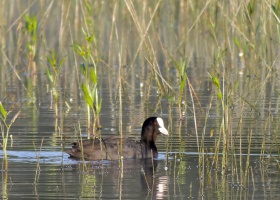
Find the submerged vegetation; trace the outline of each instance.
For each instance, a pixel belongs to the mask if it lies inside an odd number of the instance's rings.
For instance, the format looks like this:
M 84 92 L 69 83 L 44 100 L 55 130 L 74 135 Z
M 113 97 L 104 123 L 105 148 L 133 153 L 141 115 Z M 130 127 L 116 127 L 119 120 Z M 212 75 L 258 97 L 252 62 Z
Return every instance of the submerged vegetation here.
M 280 129 L 279 61 L 280 33 L 280 10 L 279 1 L 274 0 L 268 1 L 241 0 L 233 1 L 200 1 L 192 0 L 172 1 L 166 0 L 148 1 L 132 0 L 108 1 L 33 1 L 27 6 L 26 1 L 15 1 L 5 0 L 1 3 L 0 56 L 0 110 L 3 151 L 6 153 L 8 139 L 16 118 L 20 115 L 29 116 L 25 125 L 32 136 L 25 147 L 33 148 L 33 141 L 41 141 L 38 127 L 38 120 L 49 122 L 45 126 L 59 128 L 59 136 L 54 134 L 44 139 L 44 144 L 53 148 L 61 147 L 75 140 L 81 140 L 85 131 L 88 137 L 99 136 L 103 127 L 102 134 L 117 134 L 121 136 L 133 136 L 143 119 L 153 115 L 162 115 L 167 125 L 168 120 L 170 136 L 166 142 L 160 141 L 160 150 L 166 149 L 165 167 L 169 170 L 171 165 L 168 152 L 176 152 L 174 164 L 174 177 L 181 177 L 187 164 L 183 156 L 188 152 L 196 152 L 199 156 L 199 171 L 203 196 L 206 188 L 215 188 L 219 196 L 224 197 L 228 182 L 239 184 L 240 188 L 244 189 L 256 179 L 250 162 L 252 153 L 260 158 L 262 175 L 270 167 L 276 167 L 280 172 Z M 22 109 L 8 124 L 6 106 L 11 105 L 9 110 L 15 112 Z M 50 112 L 56 118 L 39 116 L 41 111 Z M 54 101 L 55 110 L 50 109 L 50 90 Z M 37 169 L 34 184 L 39 181 L 39 171 Z M 22 148 L 21 144 L 15 144 L 15 148 Z M 12 137 L 19 137 L 19 133 L 14 133 Z M 231 173 L 231 181 L 226 175 Z M 153 188 L 147 184 L 149 191 Z M 47 86 L 50 82 L 51 91 Z

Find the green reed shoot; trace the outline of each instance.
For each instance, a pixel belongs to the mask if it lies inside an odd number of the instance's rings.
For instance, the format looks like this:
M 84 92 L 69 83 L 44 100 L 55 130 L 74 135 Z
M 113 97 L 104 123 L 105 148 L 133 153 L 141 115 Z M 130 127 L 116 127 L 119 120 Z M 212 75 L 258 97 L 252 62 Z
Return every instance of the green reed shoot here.
M 10 122 L 9 124 L 7 121 L 8 114 L 11 112 L 7 112 L 4 107 L 1 101 L 0 103 L 0 123 L 2 135 L 2 139 L 3 143 L 2 145 L 4 157 L 6 157 L 7 156 L 6 151 L 10 130 L 10 129 L 12 125 L 13 124 L 20 113 L 22 111 L 20 111 L 17 113 L 16 114 Z
M 56 55 L 54 51 L 51 51 L 51 54 L 48 56 L 46 56 L 48 61 L 50 65 L 50 67 L 47 67 L 46 72 L 48 78 L 51 84 L 52 92 L 53 98 L 54 96 L 55 109 L 56 117 L 58 117 L 58 107 L 57 109 L 59 94 L 57 90 L 57 82 L 60 70 L 66 58 L 67 57 L 62 58 L 62 60 L 60 61 L 58 61 Z
M 180 63 L 177 63 L 177 62 L 173 60 L 175 62 L 175 66 L 178 72 L 180 79 L 179 86 L 180 90 L 179 88 L 178 102 L 179 110 L 180 119 L 182 119 L 182 110 L 181 108 L 183 96 L 185 89 L 187 77 L 187 71 L 186 73 L 187 67 L 187 63 L 186 59 L 182 60 L 183 59 L 180 59 Z
M 86 47 L 81 46 L 80 44 L 76 43 L 73 46 L 74 51 L 83 58 L 83 59 L 85 63 L 81 64 L 80 67 L 81 71 L 85 78 L 85 79 L 81 86 L 82 89 L 84 94 L 84 98 L 87 104 L 88 108 L 87 110 L 88 114 L 88 130 L 90 130 L 91 125 L 90 120 L 91 122 L 90 112 L 94 113 L 93 114 L 94 119 L 93 126 L 93 134 L 101 127 L 100 123 L 99 116 L 101 109 L 102 104 L 102 100 L 99 96 L 98 89 L 98 80 L 97 67 L 95 59 L 93 58 L 93 54 L 91 50 L 92 44 L 95 46 L 94 42 L 95 40 L 94 34 L 90 34 L 88 33 L 83 29 L 82 29 L 87 43 Z M 90 136 L 89 134 L 88 137 Z
M 220 100 L 224 99 L 223 98 L 223 97 L 220 84 L 219 78 L 216 76 L 214 76 L 209 73 L 208 73 L 210 77 L 213 84 L 215 85 L 218 90 L 218 91 L 217 95 Z
M 208 73 L 212 81 L 212 82 L 216 87 L 218 91 L 217 94 L 218 97 L 221 101 L 223 111 L 223 115 L 221 125 L 221 129 L 220 136 L 222 135 L 223 145 L 223 156 L 222 163 L 224 169 L 227 163 L 227 137 L 225 129 L 226 129 L 225 124 L 225 114 L 226 114 L 224 101 L 224 97 L 222 92 L 221 87 L 220 81 L 218 77 L 210 74 L 211 73 Z M 219 56 L 221 55 L 219 53 L 216 58 L 218 62 L 220 58 L 221 59 Z M 216 155 L 218 152 L 218 147 L 216 150 Z M 221 136 L 220 138 L 219 136 L 219 141 L 221 140 Z
M 36 16 L 31 16 L 25 15 L 25 28 L 27 32 L 27 41 L 26 45 L 28 50 L 28 57 L 29 61 L 33 61 L 35 57 L 36 53 L 37 29 L 37 20 Z

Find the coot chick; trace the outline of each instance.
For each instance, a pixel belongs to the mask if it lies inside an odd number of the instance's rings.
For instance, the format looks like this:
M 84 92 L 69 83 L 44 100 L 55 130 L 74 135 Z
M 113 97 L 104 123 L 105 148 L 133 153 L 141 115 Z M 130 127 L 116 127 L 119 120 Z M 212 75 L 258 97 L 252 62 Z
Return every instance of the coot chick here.
M 89 160 L 118 160 L 121 156 L 125 159 L 134 159 L 157 158 L 158 154 L 157 148 L 156 146 L 157 136 L 161 133 L 168 136 L 168 130 L 164 127 L 164 123 L 162 119 L 157 117 L 150 117 L 144 121 L 142 126 L 141 137 L 141 141 L 136 141 L 132 139 L 126 138 L 122 139 L 116 136 L 111 136 L 107 138 L 101 139 L 97 138 L 93 139 L 83 140 L 81 146 L 81 142 L 74 142 L 72 148 L 66 151 L 72 158 L 80 158 L 84 157 L 84 159 Z

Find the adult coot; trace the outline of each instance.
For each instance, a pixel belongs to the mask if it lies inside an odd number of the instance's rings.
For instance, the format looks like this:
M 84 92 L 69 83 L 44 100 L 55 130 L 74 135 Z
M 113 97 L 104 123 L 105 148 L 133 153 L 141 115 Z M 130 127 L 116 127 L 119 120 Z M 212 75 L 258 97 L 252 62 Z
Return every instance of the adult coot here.
M 126 159 L 134 159 L 157 158 L 158 154 L 156 143 L 158 135 L 161 133 L 168 136 L 168 130 L 164 127 L 164 123 L 162 119 L 158 117 L 150 117 L 145 120 L 142 126 L 141 137 L 141 141 L 136 141 L 132 139 L 126 138 L 120 138 L 116 136 L 111 136 L 107 138 L 99 138 L 91 139 L 73 143 L 72 148 L 66 151 L 72 158 L 80 158 L 84 157 L 84 159 L 89 160 L 117 160 L 121 158 Z

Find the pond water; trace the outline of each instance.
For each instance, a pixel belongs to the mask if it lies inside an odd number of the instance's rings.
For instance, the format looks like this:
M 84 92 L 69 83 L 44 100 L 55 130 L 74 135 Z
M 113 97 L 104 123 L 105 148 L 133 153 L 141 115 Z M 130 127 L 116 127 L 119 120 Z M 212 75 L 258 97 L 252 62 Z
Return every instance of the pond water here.
M 6 156 L 2 148 L 4 141 L 2 133 L 0 155 L 1 171 L 1 179 L 0 190 L 2 199 L 180 199 L 279 199 L 280 171 L 280 136 L 279 41 L 278 29 L 274 21 L 279 12 L 275 6 L 269 9 L 265 1 L 256 5 L 241 0 L 234 3 L 183 1 L 116 1 L 29 1 L 3 0 L 0 9 L 1 16 L 0 93 L 0 101 L 8 112 L 7 122 L 11 121 L 16 113 L 20 112 L 10 129 Z M 89 63 L 89 70 L 94 68 L 95 60 L 98 86 L 97 94 L 102 103 L 100 121 L 102 138 L 119 135 L 139 140 L 143 121 L 150 116 L 157 116 L 162 118 L 169 132 L 169 136 L 159 136 L 157 144 L 160 156 L 156 159 L 112 161 L 85 161 L 72 159 L 63 151 L 71 147 L 71 143 L 92 134 L 92 127 L 88 127 L 88 112 L 82 84 L 89 83 L 81 65 L 88 61 L 73 49 L 73 44 L 89 47 L 92 58 Z M 84 32 L 94 33 L 91 47 L 85 40 Z M 58 63 L 52 68 L 50 62 L 53 49 Z M 1 119 L 1 133 L 7 130 Z M 52 72 L 52 78 L 48 78 L 47 68 Z M 183 61 L 186 57 L 186 69 L 184 72 Z M 64 58 L 61 68 L 57 67 Z M 54 100 L 58 93 L 58 102 Z M 94 117 L 91 112 L 91 124 Z
M 14 199 L 18 198 L 29 199 L 54 199 L 63 198 L 67 199 L 90 198 L 115 199 L 145 199 L 147 198 L 158 199 L 225 199 L 231 198 L 238 199 L 242 198 L 266 199 L 279 197 L 277 192 L 279 184 L 278 170 L 277 166 L 271 167 L 270 164 L 271 160 L 267 158 L 261 160 L 258 155 L 252 156 L 250 160 L 250 173 L 252 173 L 246 185 L 242 185 L 238 180 L 234 178 L 232 172 L 228 171 L 226 175 L 222 175 L 220 170 L 213 169 L 200 169 L 198 156 L 192 153 L 183 155 L 179 160 L 175 154 L 169 154 L 169 159 L 166 163 L 165 154 L 161 153 L 158 158 L 152 162 L 151 160 L 128 160 L 124 161 L 121 167 L 119 162 L 111 161 L 104 161 L 82 162 L 69 159 L 65 153 L 57 152 L 51 152 L 41 151 L 39 160 L 37 154 L 32 151 L 9 151 L 9 164 L 8 171 L 2 171 L 2 181 L 7 177 L 7 183 L 2 185 L 2 199 Z M 201 177 L 200 172 L 205 170 L 205 175 Z
M 77 111 L 73 108 L 65 113 L 63 126 L 55 127 L 57 123 L 52 109 L 45 105 L 49 102 L 46 100 L 38 105 L 34 115 L 33 106 L 28 105 L 22 109 L 20 116 L 12 127 L 11 134 L 14 140 L 9 140 L 8 154 L 8 168 L 3 157 L 3 151 L 0 151 L 0 159 L 2 167 L 1 173 L 2 179 L 1 190 L 3 199 L 25 198 L 30 199 L 54 199 L 63 198 L 67 199 L 90 198 L 113 199 L 225 199 L 231 198 L 235 199 L 246 198 L 263 199 L 278 198 L 279 176 L 279 155 L 272 148 L 270 153 L 266 151 L 262 154 L 260 150 L 258 135 L 251 138 L 256 140 L 251 145 L 251 153 L 243 147 L 235 151 L 231 150 L 228 156 L 228 165 L 224 171 L 222 167 L 222 152 L 216 154 L 215 149 L 218 136 L 206 137 L 204 143 L 201 142 L 203 127 L 198 126 L 199 135 L 199 144 L 204 144 L 203 152 L 198 152 L 195 131 L 188 125 L 194 122 L 192 116 L 186 116 L 182 125 L 178 119 L 178 115 L 168 116 L 168 106 L 163 106 L 160 116 L 164 119 L 166 126 L 171 134 L 167 137 L 160 135 L 158 145 L 160 153 L 159 158 L 153 161 L 149 160 L 125 160 L 121 163 L 117 161 L 81 161 L 69 158 L 67 154 L 63 152 L 64 148 L 71 148 L 71 142 L 78 140 L 78 128 L 80 122 L 82 137 L 87 138 L 86 121 L 83 112 Z M 143 113 L 138 105 L 132 108 L 127 101 L 127 107 L 123 113 L 123 134 L 129 137 L 139 139 Z M 106 101 L 108 92 L 104 87 L 103 96 L 103 111 L 101 115 L 103 138 L 118 134 L 118 118 L 110 101 Z M 49 99 L 48 93 L 41 94 L 41 99 Z M 209 115 L 209 120 L 217 120 L 217 115 Z M 248 147 L 248 140 L 240 144 Z M 257 133 L 259 126 L 253 129 Z M 213 128 L 210 124 L 209 133 Z M 168 102 L 162 101 L 163 105 Z

